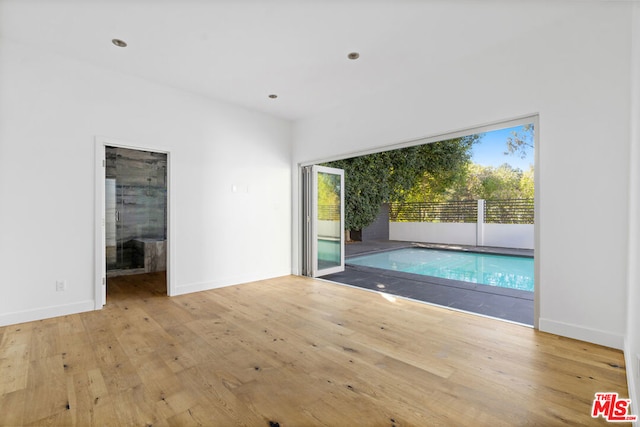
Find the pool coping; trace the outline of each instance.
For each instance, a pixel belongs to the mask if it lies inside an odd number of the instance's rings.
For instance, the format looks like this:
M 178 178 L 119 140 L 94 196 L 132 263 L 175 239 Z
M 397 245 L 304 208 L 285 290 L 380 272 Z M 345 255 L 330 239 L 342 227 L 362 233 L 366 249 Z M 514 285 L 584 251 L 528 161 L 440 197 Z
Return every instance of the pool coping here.
M 351 242 L 345 245 L 345 260 L 357 256 L 390 251 L 407 248 L 420 248 L 444 250 L 502 255 L 526 257 L 534 257 L 534 249 L 507 248 L 501 247 L 479 246 L 419 242 L 373 240 L 365 242 Z
M 533 291 L 528 291 L 502 287 L 491 285 L 442 278 L 431 276 L 378 268 L 351 264 L 346 263 L 350 268 L 354 270 L 385 276 L 411 280 L 417 282 L 427 283 L 431 285 L 453 287 L 465 290 L 522 299 L 531 301 L 535 300 Z

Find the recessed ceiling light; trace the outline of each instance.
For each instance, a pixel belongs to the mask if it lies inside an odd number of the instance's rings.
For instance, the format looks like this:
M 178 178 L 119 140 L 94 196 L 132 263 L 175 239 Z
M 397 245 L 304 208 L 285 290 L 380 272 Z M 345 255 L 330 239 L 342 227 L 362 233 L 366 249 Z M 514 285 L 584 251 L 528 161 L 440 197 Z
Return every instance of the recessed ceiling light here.
M 267 96 L 271 99 L 275 99 L 278 98 L 278 95 L 276 94 L 271 94 Z
M 352 52 L 347 55 L 347 57 L 351 60 L 355 60 L 359 58 L 360 56 L 361 55 L 357 52 Z
M 123 40 L 114 38 L 113 40 L 112 38 L 112 42 L 115 46 L 125 48 L 123 47 L 127 47 L 127 43 L 124 41 Z

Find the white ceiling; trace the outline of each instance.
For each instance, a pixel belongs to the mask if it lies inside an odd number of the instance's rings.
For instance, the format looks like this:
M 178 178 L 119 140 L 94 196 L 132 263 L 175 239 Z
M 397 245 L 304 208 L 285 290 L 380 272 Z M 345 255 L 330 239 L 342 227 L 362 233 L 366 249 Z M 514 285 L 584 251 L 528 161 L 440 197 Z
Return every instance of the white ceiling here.
M 561 2 L 572 7 L 558 8 L 549 2 L 472 0 L 316 0 L 217 0 L 0 0 L 0 36 L 27 45 L 80 59 L 114 70 L 292 120 L 308 117 L 371 93 L 382 92 L 413 78 L 418 85 L 421 72 L 475 55 L 522 34 L 531 34 L 576 7 L 576 2 Z M 110 41 L 118 37 L 128 43 L 128 48 L 116 48 Z M 362 57 L 355 61 L 347 60 L 347 53 L 358 51 Z M 275 100 L 267 98 L 272 92 L 279 95 Z

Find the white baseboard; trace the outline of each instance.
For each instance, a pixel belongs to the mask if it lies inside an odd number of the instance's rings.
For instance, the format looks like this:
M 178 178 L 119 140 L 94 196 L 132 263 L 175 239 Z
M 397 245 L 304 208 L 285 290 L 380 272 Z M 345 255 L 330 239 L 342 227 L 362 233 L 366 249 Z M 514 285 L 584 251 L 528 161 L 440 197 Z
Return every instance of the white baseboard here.
M 33 321 L 68 315 L 95 310 L 95 300 L 86 300 L 74 303 L 40 308 L 10 313 L 0 314 L 0 326 L 4 326 Z
M 288 271 L 284 272 L 273 272 L 265 274 L 251 274 L 229 277 L 210 281 L 187 284 L 178 284 L 175 289 L 175 291 L 171 296 L 181 295 L 208 290 L 224 287 L 236 285 L 249 282 L 264 280 L 280 277 L 289 276 L 291 273 Z
M 177 285 L 175 291 L 171 296 L 176 296 L 209 290 L 228 286 L 232 286 L 238 283 L 226 283 L 218 281 L 214 281 L 212 282 L 201 282 L 181 285 Z
M 586 328 L 582 326 L 560 322 L 548 319 L 539 318 L 539 330 L 545 332 L 551 333 L 608 347 L 623 350 L 624 344 L 624 335 L 618 334 L 596 329 Z
M 74 303 L 61 305 L 0 314 L 0 327 L 27 322 L 40 320 L 95 310 L 95 300 L 86 300 Z M 290 271 L 269 272 L 268 273 L 240 275 L 206 282 L 195 283 L 183 285 L 178 285 L 173 296 L 230 286 L 248 282 L 263 280 L 277 277 L 290 276 Z

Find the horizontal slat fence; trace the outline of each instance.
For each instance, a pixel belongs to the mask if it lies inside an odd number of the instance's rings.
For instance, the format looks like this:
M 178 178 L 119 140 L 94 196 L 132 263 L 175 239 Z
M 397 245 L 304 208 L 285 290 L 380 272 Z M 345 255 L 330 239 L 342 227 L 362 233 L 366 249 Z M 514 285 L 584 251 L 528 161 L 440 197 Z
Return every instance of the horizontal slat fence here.
M 341 217 L 340 216 L 340 205 L 318 205 L 318 219 L 326 221 L 339 221 Z
M 476 223 L 478 219 L 478 200 L 467 200 L 465 201 L 430 202 L 392 203 L 390 207 L 390 222 L 428 222 L 451 223 Z M 485 200 L 484 223 L 515 224 L 534 224 L 534 199 L 504 199 L 502 200 Z
M 534 224 L 534 199 L 507 199 L 503 200 L 485 200 L 485 210 L 484 223 L 507 224 Z
M 477 221 L 477 203 L 474 199 L 467 201 L 461 201 L 440 203 L 436 202 L 412 203 L 392 203 L 390 209 L 390 220 L 397 222 L 441 222 L 464 223 L 473 223 Z

